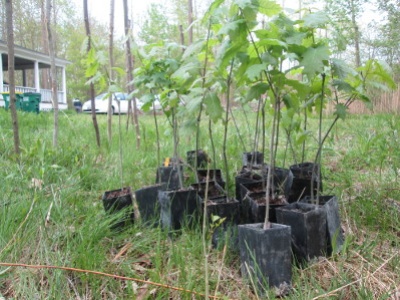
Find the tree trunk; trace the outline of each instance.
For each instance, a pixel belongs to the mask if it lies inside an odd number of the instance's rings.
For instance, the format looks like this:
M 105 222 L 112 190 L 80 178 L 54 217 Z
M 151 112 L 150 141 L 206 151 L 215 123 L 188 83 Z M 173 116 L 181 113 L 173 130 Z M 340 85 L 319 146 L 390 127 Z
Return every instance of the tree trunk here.
M 128 18 L 128 7 L 127 0 L 123 0 L 124 14 L 124 24 L 126 43 L 125 42 L 126 62 L 127 86 L 127 90 L 130 96 L 134 89 L 133 82 L 133 61 L 131 51 L 130 36 L 129 38 L 130 30 L 130 22 Z M 137 107 L 136 98 L 133 98 L 133 118 L 136 134 L 136 148 L 139 149 L 141 142 L 140 129 L 138 119 L 138 111 Z
M 47 0 L 41 0 L 40 7 L 41 5 L 41 28 L 42 52 L 50 55 L 49 50 L 49 44 L 47 28 L 46 4 Z M 43 88 L 47 89 L 49 88 L 48 84 L 49 80 L 49 70 L 47 69 L 42 69 L 40 73 L 40 77 L 41 77 L 40 81 Z
M 95 98 L 94 91 L 94 85 L 91 81 L 90 85 L 90 89 L 91 105 L 92 110 L 91 113 L 94 127 L 96 136 L 96 141 L 98 146 L 100 147 L 100 137 L 98 125 L 95 110 L 95 105 L 94 96 Z M 91 36 L 89 20 L 88 13 L 88 9 L 87 0 L 83 0 L 84 18 L 86 33 L 88 40 L 87 51 L 88 53 L 91 49 Z
M 356 20 L 356 16 L 354 0 L 350 0 L 351 10 L 351 17 L 352 25 L 354 32 L 354 37 L 355 57 L 355 63 L 357 68 L 361 66 L 360 49 L 360 33 Z
M 190 46 L 193 42 L 193 0 L 188 0 L 188 14 L 189 38 L 189 44 Z
M 11 113 L 13 131 L 14 139 L 14 150 L 19 159 L 20 153 L 20 142 L 19 135 L 18 118 L 16 110 L 15 81 L 15 68 L 14 45 L 13 20 L 13 13 L 12 0 L 5 0 L 6 10 L 6 18 L 8 37 L 7 36 L 8 56 L 8 63 L 9 85 L 9 105 Z
M 113 47 L 114 25 L 114 0 L 110 0 L 110 19 L 109 40 L 109 77 L 110 75 L 109 81 L 109 85 L 113 85 L 114 83 L 114 75 L 113 68 L 114 64 L 113 53 Z M 108 100 L 108 112 L 107 116 L 108 132 L 108 139 L 111 144 L 112 138 L 112 104 L 113 94 L 111 93 Z
M 53 142 L 53 147 L 57 147 L 58 143 L 58 106 L 57 83 L 57 78 L 55 60 L 54 43 L 52 34 L 51 21 L 51 0 L 47 0 L 46 5 L 46 26 L 48 38 L 49 52 L 51 63 L 51 77 L 50 75 L 51 80 L 52 100 L 53 107 L 54 113 L 54 121 Z

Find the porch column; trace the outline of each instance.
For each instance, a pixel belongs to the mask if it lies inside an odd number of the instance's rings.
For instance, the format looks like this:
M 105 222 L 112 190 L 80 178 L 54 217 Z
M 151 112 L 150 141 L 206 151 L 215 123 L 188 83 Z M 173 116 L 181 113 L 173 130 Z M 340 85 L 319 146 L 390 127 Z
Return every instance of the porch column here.
M 40 93 L 40 82 L 39 67 L 39 63 L 40 62 L 36 61 L 34 63 L 34 80 L 36 92 Z
M 62 88 L 63 96 L 62 103 L 67 103 L 66 85 L 66 72 L 65 67 L 62 67 Z
M 3 77 L 3 67 L 2 54 L 0 51 L 0 93 L 4 92 L 3 83 L 4 78 Z
M 23 68 L 22 73 L 23 87 L 27 87 L 27 74 L 25 68 L 24 70 Z

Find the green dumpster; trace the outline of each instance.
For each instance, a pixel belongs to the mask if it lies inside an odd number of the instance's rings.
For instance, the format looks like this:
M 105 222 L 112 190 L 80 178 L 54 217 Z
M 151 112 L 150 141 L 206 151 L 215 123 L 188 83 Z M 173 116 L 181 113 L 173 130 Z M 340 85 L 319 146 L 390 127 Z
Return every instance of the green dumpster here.
M 41 94 L 39 93 L 16 93 L 16 109 L 29 112 L 34 112 L 39 113 L 39 105 L 41 101 Z M 5 104 L 5 109 L 8 110 L 10 102 L 10 99 L 8 91 L 7 93 L 2 93 Z
M 16 98 L 16 109 L 22 109 L 22 105 L 21 107 L 23 97 L 22 94 L 23 93 L 17 93 L 15 94 Z M 5 103 L 5 109 L 8 110 L 10 102 L 10 99 L 9 92 L 4 92 L 3 94 L 2 92 L 3 99 Z
M 22 103 L 21 107 L 23 111 L 40 113 L 39 112 L 39 105 L 41 101 L 41 95 L 40 93 L 36 93 L 30 92 L 31 93 L 26 93 L 22 94 L 23 96 Z

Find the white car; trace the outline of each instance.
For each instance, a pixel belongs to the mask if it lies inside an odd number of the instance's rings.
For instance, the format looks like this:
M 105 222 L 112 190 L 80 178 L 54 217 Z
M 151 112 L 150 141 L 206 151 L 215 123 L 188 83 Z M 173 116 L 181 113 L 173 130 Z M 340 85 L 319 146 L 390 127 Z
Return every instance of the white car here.
M 112 113 L 117 114 L 128 113 L 128 94 L 117 92 L 119 93 L 113 93 L 112 106 Z M 95 97 L 95 113 L 108 113 L 108 97 L 106 92 Z M 87 113 L 92 113 L 91 101 L 89 100 L 82 105 L 82 112 Z M 140 109 L 143 104 L 137 99 L 136 100 L 137 104 L 137 108 Z

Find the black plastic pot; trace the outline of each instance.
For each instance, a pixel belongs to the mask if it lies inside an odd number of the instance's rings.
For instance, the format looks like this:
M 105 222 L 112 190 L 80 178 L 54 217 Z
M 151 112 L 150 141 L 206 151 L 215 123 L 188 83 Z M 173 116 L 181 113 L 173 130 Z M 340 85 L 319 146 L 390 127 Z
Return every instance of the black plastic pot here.
M 249 213 L 250 215 L 249 220 L 254 223 L 264 222 L 265 218 L 266 210 L 266 192 L 256 192 L 247 194 L 243 201 L 246 203 L 249 208 Z M 280 207 L 286 206 L 288 204 L 284 196 L 279 198 L 275 197 L 272 200 L 269 206 L 269 221 L 275 223 L 277 222 L 276 213 L 276 209 Z
M 243 153 L 242 159 L 242 163 L 244 167 L 260 166 L 264 164 L 264 157 L 263 153 L 256 151 L 252 152 L 247 152 Z
M 322 192 L 322 180 L 320 175 L 319 179 L 317 175 L 318 173 L 319 166 L 320 165 L 308 162 L 304 162 L 306 163 L 297 164 L 290 166 L 290 170 L 292 171 L 293 175 L 293 180 L 288 201 L 290 203 L 298 201 L 307 196 L 311 196 L 311 190 L 313 190 L 314 195 L 317 195 L 318 181 L 320 181 L 320 192 Z M 310 187 L 313 186 L 313 188 Z
M 230 199 L 225 196 L 221 196 L 207 201 L 207 212 L 209 219 L 213 215 L 221 217 L 226 219 L 224 223 L 239 224 L 239 202 L 235 199 Z M 202 202 L 202 207 L 204 204 Z
M 135 196 L 138 207 L 143 224 L 157 226 L 159 223 L 160 210 L 160 206 L 158 200 L 158 191 L 166 189 L 166 185 L 163 183 L 158 184 L 146 187 L 140 189 L 135 191 Z
M 257 224 L 247 224 L 238 226 L 239 242 L 241 265 L 241 270 L 242 276 L 249 278 L 255 284 L 259 294 L 263 295 L 268 287 L 274 287 L 281 291 L 281 296 L 287 294 L 291 286 L 292 269 L 291 258 L 292 260 L 291 243 L 291 227 L 284 225 L 271 223 L 271 228 L 264 230 L 262 222 Z
M 111 225 L 111 229 L 120 229 L 129 224 L 134 222 L 134 216 L 133 205 L 131 187 L 125 187 L 121 189 L 107 191 L 103 194 L 102 199 L 104 209 L 107 214 L 113 214 L 121 212 L 122 210 L 126 210 L 125 214 L 123 214 L 122 218 L 115 223 Z
M 296 202 L 283 207 L 275 209 L 278 223 L 287 225 L 292 228 L 291 235 L 292 233 L 292 244 L 293 252 L 298 262 L 301 264 L 319 256 L 325 256 L 327 244 L 326 233 L 326 211 L 318 206 L 306 203 Z
M 180 188 L 179 176 L 178 171 L 178 167 L 174 165 L 175 166 L 167 166 L 159 167 L 157 170 L 156 179 L 156 183 L 165 183 L 166 185 L 166 190 L 176 190 Z M 180 171 L 183 177 L 183 168 L 180 164 Z
M 225 182 L 223 178 L 222 173 L 220 169 L 209 169 L 211 170 L 203 169 L 199 169 L 198 171 L 197 169 L 197 174 L 199 182 L 206 182 L 207 180 L 207 174 L 208 176 L 208 180 L 211 181 L 215 181 L 223 188 L 225 188 Z
M 242 195 L 241 189 L 242 189 L 241 185 L 250 183 L 259 182 L 263 179 L 262 175 L 256 172 L 245 167 L 242 168 L 242 169 L 235 178 L 235 195 L 236 199 L 240 202 L 243 200 Z
M 288 198 L 290 193 L 293 182 L 293 174 L 290 169 L 281 168 L 279 167 L 275 167 L 272 176 L 273 174 L 273 185 L 275 193 L 281 194 L 286 196 L 286 198 Z M 269 166 L 264 164 L 263 169 L 263 175 L 265 181 L 268 177 Z
M 200 149 L 198 150 L 197 151 L 197 168 L 206 168 L 207 166 L 210 161 L 209 157 L 206 152 Z M 196 161 L 196 150 L 191 150 L 193 151 L 187 151 L 187 162 L 190 166 L 195 167 Z
M 319 204 L 321 209 L 325 210 L 326 214 L 326 225 L 327 247 L 326 251 L 328 255 L 339 252 L 342 248 L 344 241 L 344 236 L 341 227 L 341 223 L 340 218 L 338 201 L 336 196 L 319 196 Z M 301 202 L 309 203 L 313 203 L 311 197 L 306 197 L 301 200 Z
M 225 191 L 223 189 L 217 182 L 213 181 L 208 181 L 208 183 L 206 182 L 202 182 L 191 184 L 191 187 L 198 192 L 198 196 L 202 199 L 201 200 L 206 198 L 206 192 L 207 194 L 207 199 L 210 200 L 223 197 L 225 195 Z
M 184 189 L 186 190 L 164 191 L 158 190 L 158 199 L 160 204 L 161 210 L 160 218 L 162 227 L 171 230 L 179 230 L 185 225 L 189 226 L 193 225 L 198 216 L 198 198 L 197 191 L 192 189 Z

